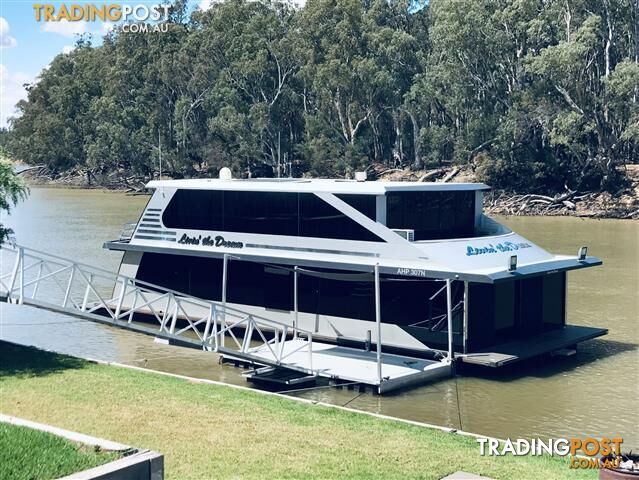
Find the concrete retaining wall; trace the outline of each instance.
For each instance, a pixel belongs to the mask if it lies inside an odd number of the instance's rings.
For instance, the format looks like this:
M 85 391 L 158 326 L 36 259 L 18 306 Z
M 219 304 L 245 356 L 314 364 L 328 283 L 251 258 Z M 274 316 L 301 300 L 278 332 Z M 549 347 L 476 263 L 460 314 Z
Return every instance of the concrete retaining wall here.
M 140 451 L 131 455 L 100 466 L 64 477 L 59 480 L 164 480 L 164 463 L 163 455 L 152 451 Z
M 164 459 L 162 454 L 147 450 L 139 450 L 130 446 L 91 436 L 7 415 L 0 414 L 0 422 L 8 423 L 46 432 L 62 437 L 70 441 L 92 446 L 98 446 L 103 450 L 121 452 L 127 456 L 103 465 L 61 478 L 68 480 L 164 480 Z

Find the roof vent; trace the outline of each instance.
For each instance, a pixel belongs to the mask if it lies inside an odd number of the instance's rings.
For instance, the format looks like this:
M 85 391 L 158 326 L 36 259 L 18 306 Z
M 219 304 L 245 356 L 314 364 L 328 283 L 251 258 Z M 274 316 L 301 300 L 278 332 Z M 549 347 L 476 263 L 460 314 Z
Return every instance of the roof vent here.
M 220 169 L 219 174 L 219 179 L 222 180 L 231 180 L 232 178 L 232 174 L 231 170 L 227 167 L 224 167 Z
M 365 182 L 367 179 L 367 173 L 364 171 L 357 171 L 359 172 L 355 172 L 355 180 L 358 182 Z

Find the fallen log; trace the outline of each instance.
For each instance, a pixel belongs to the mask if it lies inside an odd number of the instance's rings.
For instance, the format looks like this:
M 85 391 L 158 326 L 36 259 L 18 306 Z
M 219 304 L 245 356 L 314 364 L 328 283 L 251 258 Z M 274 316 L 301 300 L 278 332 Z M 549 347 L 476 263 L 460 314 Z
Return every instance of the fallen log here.
M 17 175 L 20 175 L 26 172 L 32 171 L 35 170 L 41 170 L 46 168 L 46 166 L 44 165 L 36 165 L 38 166 L 33 166 L 27 167 L 17 172 Z
M 461 170 L 461 168 L 459 167 L 455 167 L 442 179 L 442 183 L 446 183 L 453 179 Z
M 390 168 L 392 169 L 387 169 L 379 173 L 380 176 L 395 172 L 399 172 L 404 171 L 403 169 L 399 168 Z
M 418 182 L 423 182 L 438 176 L 445 173 L 447 169 L 441 168 L 440 169 L 432 170 L 428 172 L 421 176 L 418 180 Z

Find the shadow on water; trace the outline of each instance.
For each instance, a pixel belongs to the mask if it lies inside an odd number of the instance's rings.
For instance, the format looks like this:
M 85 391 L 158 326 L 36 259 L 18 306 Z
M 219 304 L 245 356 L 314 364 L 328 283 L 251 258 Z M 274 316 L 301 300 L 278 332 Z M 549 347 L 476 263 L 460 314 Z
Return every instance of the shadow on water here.
M 633 351 L 639 350 L 639 344 L 606 339 L 593 339 L 579 346 L 575 355 L 566 358 L 554 357 L 548 355 L 530 359 L 510 365 L 503 366 L 499 368 L 489 368 L 472 365 L 464 365 L 460 371 L 463 375 L 483 378 L 497 381 L 510 382 L 526 377 L 547 378 L 574 370 L 605 358 Z
M 12 376 L 44 376 L 61 372 L 70 369 L 78 369 L 83 368 L 88 364 L 84 360 L 38 349 L 33 347 L 24 346 L 4 341 L 0 341 L 0 379 Z

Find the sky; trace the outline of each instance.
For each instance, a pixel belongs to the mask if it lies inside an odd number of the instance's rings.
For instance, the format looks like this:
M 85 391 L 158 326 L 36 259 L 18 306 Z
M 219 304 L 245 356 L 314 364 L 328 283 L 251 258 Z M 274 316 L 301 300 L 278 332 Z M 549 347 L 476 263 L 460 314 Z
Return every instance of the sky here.
M 40 2 L 36 0 L 0 0 L 0 127 L 7 127 L 8 118 L 15 115 L 15 105 L 20 100 L 26 98 L 26 91 L 22 85 L 35 82 L 38 75 L 58 54 L 70 52 L 74 47 L 78 34 L 89 33 L 93 34 L 94 44 L 100 44 L 99 40 L 114 24 L 98 21 L 92 22 L 36 22 L 36 12 L 32 5 L 39 3 L 49 3 L 58 8 L 61 3 L 71 4 L 92 3 L 98 5 L 104 3 L 99 1 L 89 2 L 82 0 L 71 0 L 64 2 L 47 0 Z M 143 0 L 132 0 L 128 2 L 107 2 L 133 5 L 167 3 L 166 2 Z M 208 8 L 212 0 L 192 0 L 193 8 Z

